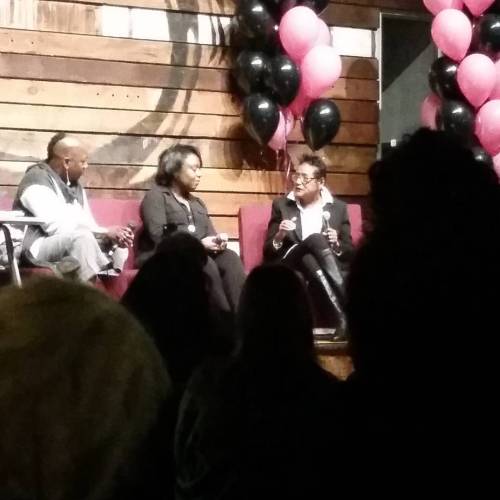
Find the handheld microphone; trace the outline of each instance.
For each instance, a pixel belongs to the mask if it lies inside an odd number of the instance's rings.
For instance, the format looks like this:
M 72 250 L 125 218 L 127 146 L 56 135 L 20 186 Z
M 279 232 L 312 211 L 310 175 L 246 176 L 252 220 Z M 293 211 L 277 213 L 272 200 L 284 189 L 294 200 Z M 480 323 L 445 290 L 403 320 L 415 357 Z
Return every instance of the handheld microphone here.
M 216 236 L 215 243 L 220 246 L 221 245 L 228 242 L 228 237 L 227 233 L 218 233 Z
M 322 212 L 322 218 L 324 223 L 327 230 L 332 229 L 330 223 L 331 216 L 330 212 L 329 212 L 325 210 L 325 211 Z M 334 248 L 334 252 L 337 254 L 341 253 L 340 252 L 340 244 L 338 240 L 335 242 L 330 244 L 331 247 Z
M 322 217 L 324 222 L 327 229 L 331 229 L 330 222 L 329 223 L 331 216 L 330 212 L 326 211 L 323 211 L 322 213 Z
M 119 246 L 119 244 L 115 242 L 110 249 L 108 253 L 109 256 L 112 256 L 115 251 Z M 129 221 L 126 226 L 128 228 L 129 228 L 133 233 L 137 225 L 136 224 L 134 221 Z

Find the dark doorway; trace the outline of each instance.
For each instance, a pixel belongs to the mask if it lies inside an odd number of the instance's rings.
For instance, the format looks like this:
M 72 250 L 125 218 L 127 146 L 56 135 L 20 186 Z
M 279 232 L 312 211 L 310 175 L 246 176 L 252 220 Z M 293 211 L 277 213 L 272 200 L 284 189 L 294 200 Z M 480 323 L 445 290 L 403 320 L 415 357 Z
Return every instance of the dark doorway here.
M 420 107 L 423 100 L 430 92 L 428 84 L 428 74 L 430 66 L 437 56 L 437 52 L 431 38 L 431 19 L 426 15 L 417 16 L 383 13 L 381 21 L 381 96 L 380 139 L 383 152 L 391 141 L 399 140 L 403 134 L 413 132 L 420 124 Z

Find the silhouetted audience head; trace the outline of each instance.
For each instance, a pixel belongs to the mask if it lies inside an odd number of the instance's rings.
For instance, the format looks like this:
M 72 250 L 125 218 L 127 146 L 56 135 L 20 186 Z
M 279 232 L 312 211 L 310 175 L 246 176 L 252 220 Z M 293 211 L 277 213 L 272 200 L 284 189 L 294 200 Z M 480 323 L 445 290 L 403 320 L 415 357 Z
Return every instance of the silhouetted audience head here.
M 194 368 L 207 353 L 213 342 L 213 325 L 207 288 L 207 277 L 203 269 L 208 257 L 200 241 L 187 233 L 176 232 L 162 241 L 156 253 L 143 266 L 123 297 L 122 302 L 144 326 L 153 338 L 167 365 L 168 370 L 174 382 L 185 382 Z
M 157 253 L 162 255 L 173 263 L 177 262 L 183 265 L 189 266 L 194 265 L 197 269 L 202 268 L 207 264 L 207 254 L 203 246 L 197 238 L 188 233 L 180 231 L 176 231 L 162 240 L 158 246 Z
M 386 158 L 375 163 L 370 171 L 372 215 L 372 227 L 352 264 L 348 288 L 348 311 L 354 360 L 358 373 L 364 372 L 374 380 L 379 376 L 394 383 L 422 382 L 425 378 L 436 389 L 440 382 L 457 376 L 460 365 L 464 368 L 465 356 L 470 360 L 470 346 L 487 346 L 492 340 L 491 322 L 497 325 L 496 306 L 500 277 L 498 261 L 500 253 L 500 191 L 497 177 L 491 167 L 475 161 L 471 152 L 456 140 L 444 133 L 421 129 Z
M 25 283 L 23 288 L 5 287 L 0 292 L 0 494 L 2 499 L 93 500 L 128 497 L 126 491 L 142 498 L 141 480 L 146 489 L 153 488 L 153 475 L 140 479 L 143 448 L 157 420 L 170 389 L 170 383 L 158 352 L 142 328 L 122 307 L 93 288 L 66 281 L 46 278 Z
M 202 366 L 189 381 L 181 403 L 176 435 L 177 498 L 186 500 L 200 498 L 254 499 L 262 495 L 263 490 L 270 498 L 326 498 L 325 483 L 331 488 L 332 449 L 341 456 L 343 451 L 336 448 L 331 438 L 338 432 L 339 410 L 337 398 L 340 383 L 316 364 L 313 350 L 312 317 L 307 292 L 300 278 L 288 267 L 267 265 L 256 268 L 250 274 L 244 286 L 237 315 L 239 347 L 234 356 L 223 363 L 208 363 Z
M 250 362 L 268 361 L 279 366 L 280 362 L 299 362 L 314 359 L 313 322 L 309 298 L 303 283 L 295 272 L 283 266 L 273 265 L 264 265 L 253 270 L 248 277 L 243 289 L 237 315 L 237 326 L 239 333 L 239 355 Z

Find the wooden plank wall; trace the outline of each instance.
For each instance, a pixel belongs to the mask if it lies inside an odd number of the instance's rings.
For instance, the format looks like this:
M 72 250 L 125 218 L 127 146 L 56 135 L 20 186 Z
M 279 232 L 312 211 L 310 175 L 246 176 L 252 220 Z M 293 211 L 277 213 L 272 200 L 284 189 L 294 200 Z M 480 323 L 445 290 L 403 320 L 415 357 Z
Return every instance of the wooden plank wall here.
M 241 204 L 270 200 L 283 190 L 283 174 L 277 171 L 274 153 L 259 147 L 248 139 L 241 125 L 238 103 L 229 92 L 230 44 L 227 33 L 235 2 L 228 0 L 0 0 L 0 195 L 12 195 L 27 165 L 45 156 L 46 144 L 54 131 L 69 131 L 82 138 L 91 148 L 91 166 L 86 173 L 85 182 L 93 197 L 142 197 L 150 185 L 158 155 L 165 148 L 181 140 L 199 146 L 206 164 L 198 193 L 205 200 L 219 230 L 237 239 L 237 211 Z M 337 195 L 355 196 L 367 194 L 367 169 L 373 160 L 378 140 L 378 65 L 374 58 L 373 31 L 379 27 L 379 6 L 416 8 L 417 0 L 337 0 L 328 7 L 322 17 L 332 28 L 335 44 L 343 56 L 343 76 L 328 95 L 338 103 L 342 116 L 342 126 L 333 144 L 319 152 L 330 161 L 329 185 Z M 297 125 L 291 138 L 290 152 L 295 156 L 306 151 Z

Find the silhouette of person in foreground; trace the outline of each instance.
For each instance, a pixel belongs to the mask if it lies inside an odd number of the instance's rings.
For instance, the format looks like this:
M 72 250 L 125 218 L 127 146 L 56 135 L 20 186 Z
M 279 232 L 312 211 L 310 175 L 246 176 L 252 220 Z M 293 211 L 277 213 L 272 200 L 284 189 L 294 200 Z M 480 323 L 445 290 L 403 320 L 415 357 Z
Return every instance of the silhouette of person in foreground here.
M 243 289 L 237 316 L 238 342 L 233 358 L 222 365 L 214 363 L 204 365 L 193 377 L 187 387 L 181 406 L 175 441 L 177 498 L 232 499 L 257 499 L 265 492 L 276 498 L 313 498 L 325 484 L 324 465 L 330 472 L 331 432 L 337 416 L 336 396 L 340 383 L 331 375 L 318 366 L 314 355 L 312 314 L 307 293 L 300 278 L 288 267 L 267 265 L 257 268 L 250 274 Z
M 209 295 L 209 277 L 204 270 L 208 257 L 202 243 L 196 238 L 185 232 L 177 232 L 163 239 L 155 254 L 145 262 L 123 297 L 122 302 L 144 326 L 146 330 L 154 339 L 159 350 L 162 355 L 175 386 L 179 386 L 181 391 L 197 365 L 208 356 L 212 354 L 219 354 L 225 349 L 230 350 L 230 323 L 222 312 L 212 307 Z
M 0 498 L 7 500 L 30 500 L 43 498 L 49 500 L 126 500 L 130 499 L 159 500 L 170 496 L 172 471 L 167 462 L 168 450 L 164 445 L 171 430 L 162 416 L 168 405 L 171 383 L 155 347 L 140 325 L 118 304 L 92 287 L 54 278 L 38 278 L 26 282 L 22 288 L 8 287 L 0 289 Z
M 358 476 L 372 474 L 387 487 L 397 477 L 407 479 L 406 484 L 428 485 L 437 477 L 450 485 L 457 481 L 457 467 L 452 478 L 446 477 L 443 465 L 470 464 L 470 458 L 478 455 L 465 451 L 492 432 L 488 422 L 496 380 L 493 343 L 498 331 L 498 289 L 500 282 L 500 190 L 497 177 L 491 167 L 475 161 L 471 152 L 456 140 L 444 133 L 421 129 L 386 158 L 375 163 L 370 170 L 372 225 L 353 261 L 347 287 L 347 310 L 355 372 L 349 381 L 349 418 L 345 421 L 343 438 L 357 454 L 355 462 Z

